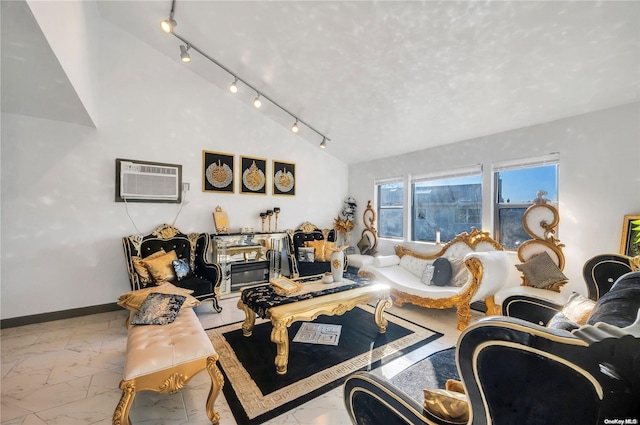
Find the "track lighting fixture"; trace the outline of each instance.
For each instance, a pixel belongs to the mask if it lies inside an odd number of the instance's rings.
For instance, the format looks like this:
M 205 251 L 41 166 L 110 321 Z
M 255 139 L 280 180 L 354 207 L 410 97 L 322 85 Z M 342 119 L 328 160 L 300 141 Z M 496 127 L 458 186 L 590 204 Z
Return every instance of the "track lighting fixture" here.
M 237 81 L 237 77 L 236 79 L 235 77 L 234 82 L 231 83 L 229 87 L 229 91 L 234 94 L 238 92 Z
M 191 58 L 188 52 L 190 45 L 187 44 L 186 46 L 184 45 L 180 45 L 180 50 L 181 52 L 180 57 L 182 61 L 183 62 L 187 63 L 191 61 Z
M 257 95 L 254 100 L 253 103 L 254 107 L 256 108 L 260 108 L 262 104 L 259 93 L 257 93 Z
M 160 24 L 162 31 L 168 34 L 173 32 L 174 28 L 177 26 L 177 22 L 171 17 L 168 19 L 163 20 Z
M 174 31 L 177 24 L 174 18 L 175 7 L 177 0 L 172 0 L 169 18 L 164 20 L 160 23 L 161 29 L 166 33 L 171 34 L 183 43 L 180 46 L 180 55 L 181 61 L 187 63 L 191 61 L 189 50 L 194 50 L 234 78 L 234 80 L 228 87 L 230 92 L 235 94 L 239 91 L 238 82 L 240 82 L 245 86 L 257 94 L 253 101 L 254 108 L 261 108 L 263 98 L 270 102 L 275 107 L 288 115 L 296 121 L 291 127 L 291 131 L 296 134 L 300 132 L 300 125 L 303 125 L 313 132 L 322 137 L 321 148 L 326 148 L 326 143 L 329 139 L 313 127 L 306 122 L 298 118 L 288 110 L 266 95 L 260 93 L 258 89 L 243 79 L 237 76 L 237 74 L 227 67 L 195 46 L 183 37 Z

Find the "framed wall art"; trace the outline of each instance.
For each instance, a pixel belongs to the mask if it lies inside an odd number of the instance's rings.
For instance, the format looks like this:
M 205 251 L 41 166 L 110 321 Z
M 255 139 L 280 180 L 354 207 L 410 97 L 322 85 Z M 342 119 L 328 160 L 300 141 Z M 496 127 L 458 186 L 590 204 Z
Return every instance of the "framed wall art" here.
M 296 185 L 295 178 L 296 169 L 294 163 L 291 163 L 273 160 L 273 167 L 272 171 L 273 175 L 273 195 L 282 195 L 295 196 Z
M 242 156 L 240 158 L 240 192 L 244 194 L 257 194 L 266 195 L 267 191 L 266 176 L 267 176 L 266 169 L 267 159 Z
M 625 215 L 623 224 L 620 253 L 632 257 L 640 255 L 640 215 Z
M 234 193 L 234 155 L 230 154 L 208 151 L 203 151 L 203 192 L 211 192 Z

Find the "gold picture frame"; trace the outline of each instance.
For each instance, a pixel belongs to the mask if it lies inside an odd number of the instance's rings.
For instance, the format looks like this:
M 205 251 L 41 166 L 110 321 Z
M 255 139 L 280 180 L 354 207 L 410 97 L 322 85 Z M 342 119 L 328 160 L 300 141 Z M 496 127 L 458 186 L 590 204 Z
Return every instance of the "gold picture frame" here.
M 632 222 L 636 220 L 640 220 L 640 215 L 625 215 L 624 217 L 620 250 L 621 254 L 631 257 L 640 256 L 640 242 L 635 242 L 640 232 L 637 228 Z
M 279 295 L 289 295 L 297 292 L 301 290 L 303 286 L 301 283 L 297 282 L 285 277 L 281 277 L 270 280 L 270 284 L 274 287 L 275 292 Z
M 241 155 L 240 160 L 239 175 L 240 193 L 245 194 L 267 195 L 267 159 Z
M 235 154 L 230 154 L 203 150 L 203 192 L 234 193 L 235 182 L 234 175 L 234 170 Z
M 276 160 L 273 160 L 272 171 L 271 169 L 272 177 L 272 194 L 278 196 L 295 196 L 296 192 L 296 164 L 294 163 Z

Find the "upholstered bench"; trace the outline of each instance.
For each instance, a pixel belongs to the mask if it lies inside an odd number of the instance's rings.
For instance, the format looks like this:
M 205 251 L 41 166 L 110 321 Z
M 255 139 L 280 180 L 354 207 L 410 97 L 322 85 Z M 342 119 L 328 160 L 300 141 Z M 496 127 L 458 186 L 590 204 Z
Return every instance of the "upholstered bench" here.
M 192 308 L 182 308 L 174 322 L 166 325 L 134 325 L 129 328 L 127 342 L 124 375 L 119 387 L 123 392 L 113 416 L 113 424 L 130 424 L 129 411 L 136 393 L 145 389 L 162 393 L 173 393 L 183 388 L 194 375 L 206 368 L 211 378 L 211 388 L 206 403 L 206 413 L 213 424 L 219 424 L 219 414 L 214 411 L 214 403 L 223 385 L 223 377 L 216 364 L 218 356 Z

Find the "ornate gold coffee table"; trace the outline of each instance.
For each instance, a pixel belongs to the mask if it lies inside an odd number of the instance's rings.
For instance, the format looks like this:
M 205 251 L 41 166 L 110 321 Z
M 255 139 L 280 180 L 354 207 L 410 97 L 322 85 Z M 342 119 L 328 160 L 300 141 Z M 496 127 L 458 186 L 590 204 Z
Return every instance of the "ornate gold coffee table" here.
M 384 309 L 391 306 L 392 302 L 389 296 L 389 286 L 382 284 L 373 283 L 368 285 L 320 296 L 271 307 L 267 311 L 267 316 L 272 324 L 271 341 L 276 344 L 277 352 L 275 360 L 276 372 L 281 375 L 286 375 L 289 355 L 289 345 L 288 328 L 293 323 L 299 321 L 311 321 L 321 315 L 331 316 L 336 315 L 341 315 L 359 305 L 377 301 L 374 317 L 379 333 L 385 333 L 388 323 L 384 316 Z M 244 337 L 251 336 L 255 324 L 256 314 L 251 308 L 244 303 L 241 297 L 237 303 L 238 308 L 244 311 L 246 316 L 242 326 Z

